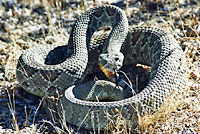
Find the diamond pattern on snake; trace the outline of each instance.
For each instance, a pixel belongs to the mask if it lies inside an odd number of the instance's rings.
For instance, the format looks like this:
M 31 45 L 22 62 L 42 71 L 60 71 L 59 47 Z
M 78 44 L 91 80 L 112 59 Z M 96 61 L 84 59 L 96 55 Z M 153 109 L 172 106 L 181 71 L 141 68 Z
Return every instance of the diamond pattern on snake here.
M 40 96 L 62 96 L 59 102 L 58 109 L 58 113 L 65 116 L 65 121 L 73 125 L 87 129 L 96 129 L 105 130 L 110 120 L 110 115 L 121 114 L 126 120 L 129 126 L 134 127 L 138 125 L 138 115 L 144 115 L 145 113 L 156 112 L 165 101 L 168 96 L 175 92 L 184 88 L 186 79 L 186 63 L 184 54 L 181 48 L 173 36 L 160 28 L 152 27 L 139 27 L 129 26 L 127 18 L 123 10 L 115 6 L 107 5 L 95 7 L 87 11 L 80 16 L 75 23 L 72 29 L 68 43 L 64 46 L 57 47 L 49 45 L 45 46 L 35 46 L 23 52 L 19 59 L 17 67 L 16 75 L 19 82 L 19 86 L 30 93 Z M 119 77 L 120 68 L 130 64 L 139 64 L 151 66 L 150 78 L 147 84 L 142 91 L 136 94 L 131 93 L 127 94 L 127 90 L 119 85 L 120 81 L 116 81 Z M 85 77 L 93 72 L 96 68 L 103 71 L 110 80 L 100 80 L 88 82 L 81 82 Z M 112 30 L 108 33 L 92 35 L 102 26 L 110 26 Z M 102 97 L 95 100 L 96 94 L 103 92 Z M 113 99 L 108 100 L 109 97 Z

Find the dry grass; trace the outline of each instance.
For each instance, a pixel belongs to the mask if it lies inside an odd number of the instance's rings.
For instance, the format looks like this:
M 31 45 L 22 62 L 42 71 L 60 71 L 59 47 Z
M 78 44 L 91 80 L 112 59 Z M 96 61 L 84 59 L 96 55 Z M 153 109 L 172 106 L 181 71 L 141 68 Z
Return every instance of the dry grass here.
M 181 89 L 178 96 L 170 96 L 164 105 L 156 113 L 151 115 L 147 115 L 143 117 L 139 117 L 139 127 L 137 131 L 139 133 L 158 133 L 163 125 L 170 123 L 170 118 L 173 113 L 177 111 L 177 108 L 187 106 L 186 108 L 189 111 L 193 112 L 193 115 L 200 112 L 200 110 L 192 107 L 197 105 L 200 106 L 200 102 L 196 104 L 193 100 L 185 101 L 192 95 L 196 97 L 200 101 L 199 91 L 200 87 L 200 76 L 198 58 L 200 51 L 198 44 L 196 47 L 195 43 L 200 41 L 199 31 L 196 30 L 195 26 L 199 24 L 199 19 L 200 19 L 198 15 L 193 15 L 193 12 L 188 11 L 188 9 L 179 8 L 179 1 L 176 1 L 177 9 L 173 11 L 168 11 L 168 17 L 160 15 L 163 11 L 156 10 L 162 23 L 154 23 L 157 27 L 162 27 L 173 33 L 178 41 L 180 41 L 185 49 L 185 53 L 187 58 L 188 68 L 190 69 L 188 73 L 189 78 L 187 83 L 188 87 L 185 89 Z M 13 85 L 11 87 L 16 85 L 15 80 L 15 69 L 18 57 L 19 57 L 20 53 L 19 51 L 26 45 L 19 41 L 19 36 L 26 36 L 26 34 L 20 35 L 15 33 L 11 33 L 12 42 L 9 44 L 5 44 L 4 53 L 5 51 L 6 56 L 1 57 L 1 62 L 5 67 L 5 76 L 7 80 L 1 82 L 1 86 L 13 82 Z M 48 23 L 50 29 L 48 33 L 43 35 L 46 42 L 63 45 L 67 40 L 66 35 L 63 30 L 63 24 L 55 25 L 51 17 L 52 12 L 55 12 L 51 9 L 56 9 L 56 15 L 61 16 L 61 2 L 57 0 L 41 0 L 44 7 L 47 13 Z M 109 133 L 122 133 L 127 134 L 132 132 L 127 128 L 127 122 L 123 119 L 122 115 L 119 114 L 115 121 L 114 121 L 109 124 L 116 124 L 114 125 L 108 125 L 110 131 L 106 131 Z M 63 126 L 60 128 L 53 123 L 48 121 L 43 122 L 48 123 L 54 128 L 57 133 L 73 133 L 73 129 L 72 131 L 65 123 L 64 118 L 60 118 Z M 21 133 L 20 132 L 17 119 L 14 114 L 15 108 L 15 103 L 10 101 L 9 106 L 13 119 L 14 128 L 17 133 Z M 173 31 L 179 28 L 172 22 L 177 22 L 177 16 L 179 16 L 179 20 L 181 23 L 181 32 L 185 36 L 181 37 Z M 75 10 L 81 10 L 82 13 L 86 8 L 88 6 L 83 3 L 79 8 Z M 26 39 L 27 42 L 30 46 L 37 43 L 34 40 Z M 183 20 L 182 15 L 185 12 L 189 12 L 189 17 Z M 131 14 L 128 8 L 124 11 L 126 11 L 128 17 L 131 17 L 132 13 L 137 12 L 133 10 Z M 151 23 L 152 21 L 141 23 L 147 25 L 152 25 Z M 25 3 L 30 3 L 33 7 L 33 1 L 28 1 L 24 0 Z M 173 129 L 167 132 L 176 132 L 179 130 L 174 130 Z M 42 40 L 38 39 L 39 43 L 43 44 Z M 197 127 L 200 127 L 200 122 L 197 122 Z M 190 31 L 184 28 L 187 27 L 191 29 Z M 49 37 L 54 37 L 50 41 Z M 126 6 L 129 7 L 128 1 Z M 37 125 L 33 128 L 37 129 Z M 194 111 L 190 110 L 194 108 Z M 11 100 L 15 100 L 14 98 Z

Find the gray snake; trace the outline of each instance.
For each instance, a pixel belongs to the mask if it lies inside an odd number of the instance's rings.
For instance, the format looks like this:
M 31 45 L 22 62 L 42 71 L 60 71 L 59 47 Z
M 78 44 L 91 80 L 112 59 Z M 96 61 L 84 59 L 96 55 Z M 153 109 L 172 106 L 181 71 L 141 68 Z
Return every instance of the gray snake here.
M 158 28 L 152 27 L 128 27 L 128 22 L 124 12 L 120 9 L 114 6 L 100 6 L 89 10 L 79 17 L 73 27 L 69 40 L 68 45 L 60 47 L 50 46 L 36 46 L 29 49 L 21 55 L 18 62 L 16 75 L 20 85 L 27 91 L 33 94 L 41 96 L 55 96 L 58 94 L 64 94 L 60 100 L 58 110 L 59 114 L 64 114 L 65 120 L 71 124 L 91 130 L 93 125 L 96 129 L 105 129 L 109 121 L 109 115 L 113 115 L 117 108 L 127 121 L 127 124 L 135 125 L 139 114 L 143 114 L 157 111 L 164 102 L 166 98 L 172 94 L 173 92 L 184 88 L 186 79 L 186 64 L 185 57 L 182 50 L 172 35 Z M 85 94 L 89 91 L 80 91 L 88 88 L 84 85 L 78 90 L 74 88 L 76 81 L 80 79 L 83 75 L 89 74 L 101 54 L 108 54 L 113 52 L 114 50 L 115 54 L 120 52 L 124 54 L 124 61 L 123 65 L 138 63 L 150 65 L 152 69 L 149 83 L 139 94 L 120 100 L 108 102 L 97 102 L 87 101 L 78 96 L 80 93 Z M 93 34 L 98 28 L 107 25 L 112 26 L 112 31 L 107 35 L 97 35 L 90 41 Z M 103 83 L 102 87 L 107 88 L 107 87 L 112 88 L 109 83 Z M 102 51 L 98 49 L 102 47 Z

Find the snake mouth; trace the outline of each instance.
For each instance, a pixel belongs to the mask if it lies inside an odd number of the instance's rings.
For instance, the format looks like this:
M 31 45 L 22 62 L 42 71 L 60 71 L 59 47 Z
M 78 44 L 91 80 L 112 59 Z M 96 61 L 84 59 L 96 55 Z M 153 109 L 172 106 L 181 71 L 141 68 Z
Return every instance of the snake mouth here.
M 111 71 L 107 69 L 101 64 L 99 62 L 99 65 L 100 69 L 101 69 L 108 79 L 110 79 L 114 76 L 115 76 L 114 70 L 112 71 Z

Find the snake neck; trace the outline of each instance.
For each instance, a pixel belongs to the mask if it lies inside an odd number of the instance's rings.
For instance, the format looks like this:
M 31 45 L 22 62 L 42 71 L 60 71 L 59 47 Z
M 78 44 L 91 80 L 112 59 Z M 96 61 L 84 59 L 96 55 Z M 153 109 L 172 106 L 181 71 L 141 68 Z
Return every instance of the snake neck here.
M 91 38 L 95 31 L 104 26 L 111 26 L 112 29 L 109 35 L 104 44 L 104 48 L 103 48 L 102 52 L 105 53 L 109 51 L 120 51 L 122 45 L 127 35 L 128 31 L 128 21 L 124 11 L 117 7 L 109 5 L 110 6 L 106 5 L 105 6 L 101 6 L 93 8 L 87 11 L 82 15 L 78 18 L 72 29 L 72 33 L 70 34 L 70 38 L 69 42 L 73 47 L 73 55 L 79 56 L 79 54 L 86 54 L 88 51 L 84 48 L 88 48 L 86 49 L 89 50 Z
M 119 51 L 128 31 L 128 22 L 124 12 L 120 9 L 116 7 L 112 6 L 100 6 L 91 9 L 87 11 L 78 18 L 73 27 L 70 36 L 68 43 L 68 45 L 64 46 L 57 47 L 52 50 L 48 53 L 47 57 L 45 60 L 45 65 L 48 65 L 49 68 L 59 65 L 63 66 L 68 74 L 73 77 L 80 78 L 84 72 L 88 64 L 88 56 L 91 50 L 90 49 L 93 44 L 90 44 L 91 37 L 93 36 L 94 32 L 98 30 L 100 27 L 107 26 L 111 26 L 112 28 L 110 35 L 106 38 L 102 52 L 104 53 L 107 51 Z M 101 50 L 97 52 L 101 53 Z M 107 48 L 113 48 L 111 49 L 107 50 L 109 49 Z M 73 75 L 76 74 L 76 76 Z M 122 36 L 121 38 L 119 37 Z M 97 56 L 99 55 L 98 53 Z M 52 65 L 54 66 L 49 66 Z

